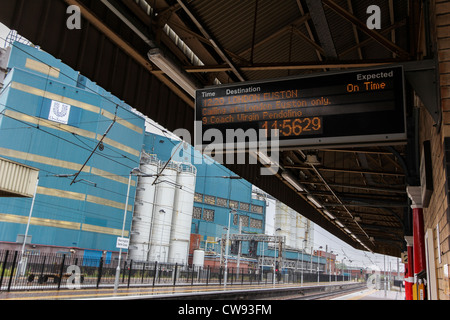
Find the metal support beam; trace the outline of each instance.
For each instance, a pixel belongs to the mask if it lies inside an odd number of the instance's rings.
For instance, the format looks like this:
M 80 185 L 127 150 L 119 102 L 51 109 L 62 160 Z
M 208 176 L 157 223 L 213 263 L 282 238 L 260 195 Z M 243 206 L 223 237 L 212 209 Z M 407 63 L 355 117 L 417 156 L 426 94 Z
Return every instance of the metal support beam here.
M 262 234 L 230 234 L 230 236 L 229 240 L 232 241 L 249 241 L 253 240 L 256 241 L 265 242 L 284 243 L 285 241 L 285 237 L 283 236 L 274 236 Z M 226 235 L 224 234 L 222 237 L 223 240 L 225 240 Z
M 304 23 L 307 23 L 310 18 L 310 14 L 302 14 L 302 17 L 299 18 L 293 22 L 286 26 L 268 35 L 262 40 L 256 43 L 255 42 L 254 49 L 255 49 L 262 45 L 281 36 L 285 33 L 291 30 L 292 27 L 295 27 L 300 25 Z M 240 52 L 239 51 L 239 56 L 243 56 L 250 53 L 252 49 L 252 47 L 250 47 L 245 50 Z
M 352 14 L 343 8 L 338 5 L 332 0 L 322 0 L 323 4 L 327 5 L 329 7 L 338 14 L 353 24 L 361 31 L 365 33 L 369 36 L 373 38 L 379 43 L 387 49 L 395 53 L 403 58 L 408 58 L 410 54 L 392 42 L 381 35 L 381 34 L 374 30 L 369 29 L 366 24 L 362 22 Z
M 63 0 L 69 5 L 75 5 L 79 7 L 84 18 L 88 21 L 104 34 L 108 38 L 119 47 L 123 50 L 136 61 L 145 69 L 150 72 L 162 82 L 166 85 L 177 95 L 185 102 L 192 107 L 194 107 L 193 99 L 187 95 L 184 91 L 180 89 L 175 85 L 167 78 L 160 72 L 155 70 L 149 60 L 137 51 L 131 46 L 123 39 L 119 36 L 112 30 L 101 20 L 97 17 L 86 7 L 77 0 Z
M 438 128 L 442 119 L 442 115 L 440 105 L 440 87 L 439 82 L 440 82 L 437 59 L 427 59 L 429 60 L 416 61 L 404 63 L 405 76 L 407 80 L 411 85 L 417 94 L 437 126 Z
M 177 0 L 178 3 L 188 15 L 203 35 L 203 36 L 207 38 L 213 46 L 215 50 L 221 57 L 231 68 L 233 73 L 237 76 L 240 81 L 245 81 L 245 79 L 237 68 L 228 56 L 221 47 L 217 40 L 212 37 L 202 24 L 188 7 L 182 0 Z
M 402 189 L 386 188 L 363 185 L 342 184 L 334 183 L 329 183 L 327 184 L 331 187 L 338 188 L 342 188 L 355 189 L 369 191 L 378 192 L 391 193 L 402 194 L 406 194 L 406 190 Z M 308 185 L 309 184 L 320 185 L 324 185 L 324 183 L 322 182 L 310 181 L 299 181 L 300 184 Z
M 283 245 L 285 242 L 285 236 L 274 236 L 262 234 L 230 234 L 228 239 L 231 241 L 254 241 L 261 242 L 274 243 L 278 245 L 278 255 L 277 260 L 281 265 L 282 259 L 282 254 L 279 253 L 282 252 Z M 223 233 L 221 243 L 221 265 L 223 258 L 227 254 L 225 251 L 225 244 L 227 240 L 227 235 Z
M 360 174 L 378 175 L 389 176 L 395 176 L 404 177 L 405 175 L 404 173 L 396 172 L 388 172 L 374 171 L 360 170 L 356 170 L 340 168 L 333 168 L 320 167 L 316 168 L 320 171 L 339 172 L 345 173 Z M 310 170 L 311 168 L 306 166 L 296 165 L 284 165 L 284 168 L 295 169 L 306 170 Z
M 324 51 L 327 58 L 337 59 L 338 56 L 329 25 L 326 17 L 322 2 L 315 0 L 306 0 L 307 5 L 317 34 L 318 35 L 320 44 Z
M 359 61 L 350 60 L 346 61 L 326 62 L 318 61 L 304 62 L 264 63 L 259 63 L 251 65 L 237 65 L 238 68 L 243 71 L 261 71 L 284 70 L 305 70 L 328 69 L 364 68 L 369 67 L 373 67 L 391 64 L 400 62 L 398 60 L 389 59 L 387 60 L 363 60 Z M 232 71 L 233 69 L 229 66 L 224 64 L 222 65 L 189 66 L 185 67 L 185 71 L 189 73 L 221 72 Z
M 375 208 L 404 208 L 409 206 L 408 204 L 401 202 L 395 202 L 397 203 L 391 202 L 381 202 L 375 203 L 359 202 L 357 203 L 347 203 L 343 204 L 339 203 L 327 203 L 327 207 L 354 207 L 359 208 L 357 207 L 364 208 L 362 207 Z

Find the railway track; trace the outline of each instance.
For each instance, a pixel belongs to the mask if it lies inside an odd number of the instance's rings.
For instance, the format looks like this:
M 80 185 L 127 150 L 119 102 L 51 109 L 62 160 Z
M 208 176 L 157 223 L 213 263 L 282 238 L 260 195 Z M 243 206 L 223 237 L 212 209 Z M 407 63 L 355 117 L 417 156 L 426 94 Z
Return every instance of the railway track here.
M 338 292 L 334 291 L 335 292 L 323 292 L 301 296 L 296 296 L 285 299 L 286 300 L 317 300 L 334 297 L 359 291 L 363 289 L 367 288 L 365 284 L 360 286 L 348 289 L 345 289 Z

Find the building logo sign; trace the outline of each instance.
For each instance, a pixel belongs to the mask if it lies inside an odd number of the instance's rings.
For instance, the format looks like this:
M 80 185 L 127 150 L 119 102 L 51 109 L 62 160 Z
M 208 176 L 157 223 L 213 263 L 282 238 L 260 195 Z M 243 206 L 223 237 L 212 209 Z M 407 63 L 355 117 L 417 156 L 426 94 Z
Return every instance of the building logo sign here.
M 50 107 L 50 110 L 48 118 L 49 120 L 64 124 L 68 124 L 71 106 L 57 101 L 52 100 Z

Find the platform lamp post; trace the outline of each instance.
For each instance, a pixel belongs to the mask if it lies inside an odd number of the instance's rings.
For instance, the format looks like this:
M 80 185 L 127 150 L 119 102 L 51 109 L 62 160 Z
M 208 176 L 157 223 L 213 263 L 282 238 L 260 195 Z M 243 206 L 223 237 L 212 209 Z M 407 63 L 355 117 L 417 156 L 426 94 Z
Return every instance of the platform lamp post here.
M 229 202 L 229 207 L 232 209 L 229 211 L 228 222 L 227 237 L 226 237 L 225 260 L 224 281 L 224 287 L 225 289 L 227 284 L 228 268 L 228 254 L 229 240 L 230 232 L 231 218 L 231 214 L 236 214 L 237 210 L 233 208 L 231 208 L 231 202 Z M 240 180 L 243 178 L 239 176 L 222 176 L 219 178 L 225 179 L 229 179 L 228 192 L 228 201 L 231 201 L 231 187 L 232 181 L 230 180 Z
M 24 276 L 25 272 L 26 259 L 24 255 L 25 251 L 26 242 L 28 235 L 31 220 L 34 206 L 37 193 L 37 191 L 39 183 L 39 176 L 36 181 L 34 192 L 30 209 L 25 232 L 21 250 L 21 259 L 19 263 L 19 265 L 18 270 L 20 271 L 16 273 L 16 279 L 19 274 Z
M 229 242 L 231 223 L 231 216 L 232 214 L 236 214 L 238 212 L 234 209 L 233 209 L 229 211 L 228 220 L 228 224 L 226 240 L 225 253 L 225 261 L 224 280 L 224 287 L 225 289 L 227 284 L 228 266 L 228 256 Z
M 319 286 L 319 272 L 320 268 L 319 259 L 319 250 L 317 252 L 317 283 Z M 319 247 L 318 249 L 321 249 L 324 247 L 320 246 Z
M 346 260 L 346 258 L 345 256 L 342 260 L 342 265 L 343 277 L 343 281 L 345 281 L 345 265 L 344 260 Z
M 329 281 L 331 284 L 331 267 L 332 261 L 331 256 L 333 252 L 331 249 L 329 256 L 328 257 L 328 252 L 327 254 L 327 258 L 329 269 Z
M 261 266 L 261 283 L 264 279 L 264 248 L 265 244 L 263 240 L 262 242 L 262 246 L 261 249 L 262 253 Z
M 338 254 L 335 254 L 336 258 L 335 256 L 334 270 L 335 278 L 335 282 L 339 281 L 337 279 L 337 260 Z
M 303 286 L 303 274 L 304 260 L 303 262 L 304 257 L 304 253 L 306 245 L 307 240 L 305 239 L 304 238 L 303 243 L 302 255 L 301 272 L 301 286 Z
M 143 177 L 152 177 L 157 175 L 150 175 L 142 174 L 141 170 L 139 168 L 135 168 L 133 169 L 132 169 L 129 175 L 128 185 L 124 213 L 123 226 L 122 224 L 121 238 L 125 237 L 124 236 L 125 226 L 128 208 L 129 196 L 130 191 L 131 181 L 133 175 Z M 120 267 L 122 252 L 122 248 L 119 249 L 118 265 L 116 269 L 115 279 L 114 286 L 114 291 L 117 291 L 119 285 L 120 273 Z
M 277 254 L 276 243 L 275 241 L 274 250 L 275 248 L 274 253 L 274 266 L 273 281 L 273 285 L 275 285 L 276 270 Z M 274 231 L 277 232 L 283 230 L 280 228 L 278 228 Z
M 349 265 L 348 269 L 349 273 L 349 277 L 348 281 L 351 281 L 351 263 L 354 261 L 349 259 Z

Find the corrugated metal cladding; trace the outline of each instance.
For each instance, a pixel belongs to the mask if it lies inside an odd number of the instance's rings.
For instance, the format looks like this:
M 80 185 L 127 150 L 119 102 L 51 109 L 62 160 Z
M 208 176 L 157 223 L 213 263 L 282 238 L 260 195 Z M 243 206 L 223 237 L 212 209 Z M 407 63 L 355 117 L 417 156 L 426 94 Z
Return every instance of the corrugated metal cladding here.
M 38 177 L 39 170 L 31 167 L 22 165 L 22 164 L 11 161 L 7 159 L 0 158 L 0 197 L 33 197 Z
M 68 5 L 62 0 L 35 0 L 31 1 L 23 0 L 0 0 L 0 21 L 12 29 L 19 30 L 21 35 L 72 67 L 88 78 L 95 79 L 97 84 L 126 102 L 165 127 L 170 130 L 181 128 L 186 128 L 193 131 L 194 117 L 194 110 L 147 70 L 115 44 L 94 26 L 83 20 L 81 30 L 69 30 L 65 27 L 68 16 L 66 12 Z M 107 23 L 108 27 L 124 39 L 138 52 L 144 57 L 147 57 L 148 46 L 98 1 L 79 1 L 85 5 L 97 16 Z

